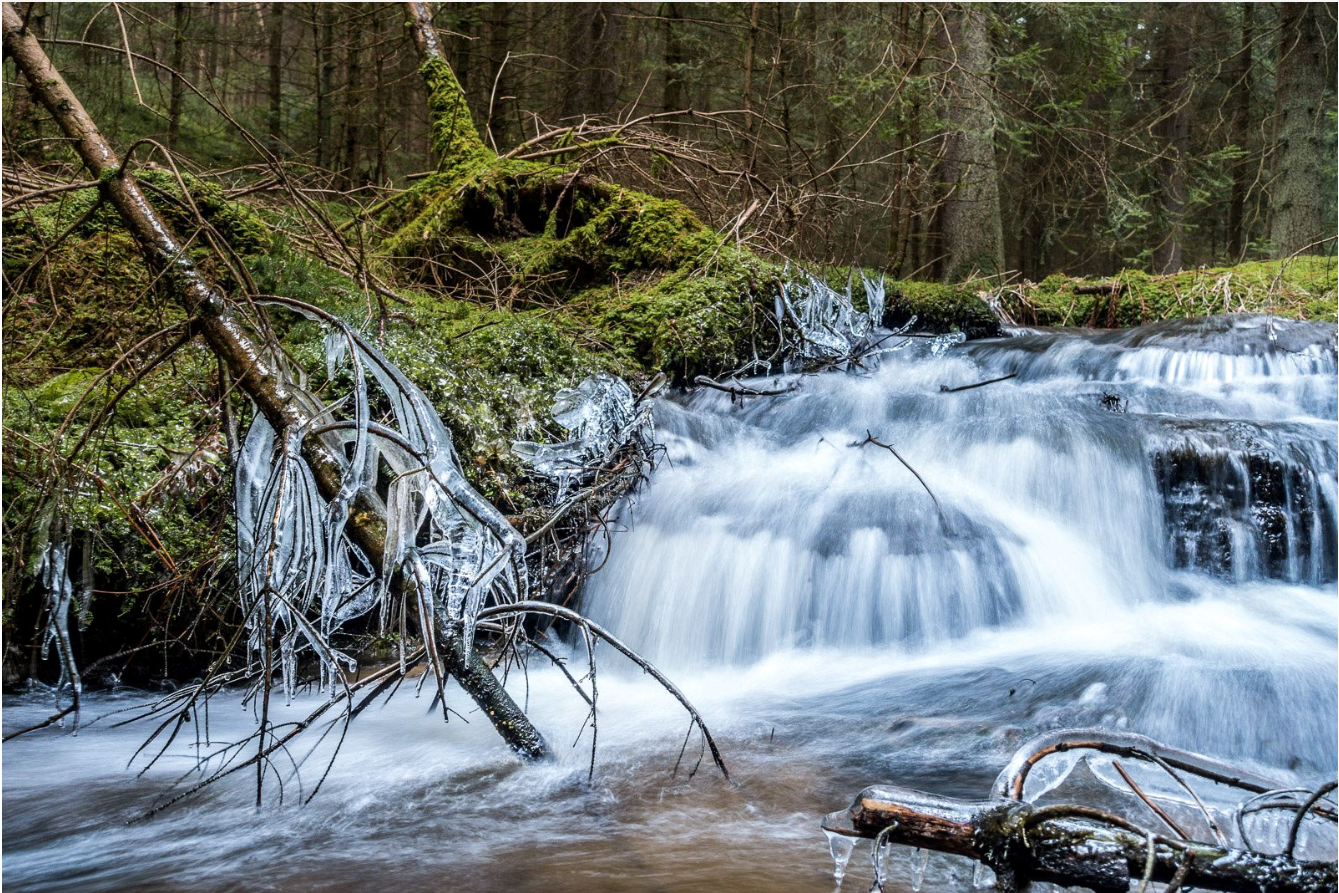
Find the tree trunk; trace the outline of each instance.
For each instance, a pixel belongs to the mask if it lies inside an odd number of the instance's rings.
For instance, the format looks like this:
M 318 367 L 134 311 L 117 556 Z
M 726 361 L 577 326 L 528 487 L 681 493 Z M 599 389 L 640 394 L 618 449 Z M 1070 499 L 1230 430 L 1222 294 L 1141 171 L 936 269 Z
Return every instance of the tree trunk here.
M 175 152 L 179 145 L 184 86 L 182 79 L 185 75 L 185 32 L 188 12 L 186 3 L 173 3 L 173 36 L 172 67 L 179 75 L 171 78 L 170 86 L 168 144 L 169 150 Z
M 374 16 L 375 26 L 375 38 L 373 43 L 376 48 L 375 54 L 374 73 L 376 116 L 375 120 L 376 144 L 376 158 L 372 179 L 378 185 L 383 186 L 387 184 L 388 168 L 388 137 L 387 132 L 388 114 L 387 87 L 385 77 L 385 53 L 383 48 L 383 39 L 385 32 L 385 16 L 379 13 Z
M 1325 220 L 1324 191 L 1333 192 L 1333 181 L 1324 174 L 1328 156 L 1333 150 L 1333 129 L 1325 122 L 1326 100 L 1331 85 L 1327 83 L 1322 22 L 1331 14 L 1324 3 L 1284 3 L 1279 5 L 1280 45 L 1276 84 L 1276 99 L 1280 121 L 1277 176 L 1273 201 L 1274 209 L 1270 234 L 1274 258 L 1284 258 L 1311 248 L 1319 240 L 1334 235 L 1333 220 Z
M 494 148 L 510 145 L 513 139 L 512 118 L 503 111 L 511 91 L 510 80 L 506 63 L 510 40 L 512 4 L 503 2 L 490 4 L 487 28 L 488 36 L 486 66 L 486 94 L 483 107 L 487 116 L 487 129 Z
M 170 291 L 196 321 L 201 335 L 265 418 L 280 432 L 310 421 L 279 369 L 268 358 L 278 352 L 274 346 L 259 344 L 232 313 L 224 292 L 189 260 L 183 244 L 153 208 L 41 48 L 34 35 L 23 30 L 22 20 L 10 2 L 3 5 L 3 48 L 27 78 L 37 98 L 58 123 L 135 240 L 150 269 L 161 275 Z M 497 680 L 476 651 L 465 649 L 462 638 L 446 631 L 443 663 L 515 752 L 529 759 L 547 758 L 549 751 L 543 738 Z M 375 566 L 381 566 L 386 530 L 384 511 L 379 502 L 360 493 L 350 510 L 346 530 Z M 313 435 L 303 441 L 302 452 L 325 499 L 334 498 L 341 486 L 344 461 L 342 450 Z
M 15 88 L 11 94 L 9 105 L 4 110 L 4 126 L 6 137 L 16 149 L 17 155 L 25 155 L 30 150 L 40 156 L 43 150 L 37 145 L 41 138 L 41 120 L 32 101 L 23 73 L 19 71 L 17 75 Z M 47 9 L 45 3 L 35 2 L 28 6 L 28 24 L 33 33 L 39 36 L 46 34 Z
M 333 43 L 334 16 L 331 4 L 319 4 L 314 7 L 319 17 L 314 25 L 317 30 L 317 89 L 316 104 L 317 126 L 317 146 L 316 161 L 317 167 L 325 167 L 335 162 L 332 141 L 332 108 L 334 72 L 335 68 Z
M 362 184 L 357 169 L 359 160 L 360 138 L 360 123 L 359 94 L 362 88 L 362 67 L 361 62 L 362 50 L 361 31 L 363 27 L 363 7 L 354 7 L 346 22 L 346 78 L 344 90 L 344 108 L 342 160 L 342 180 L 346 188 L 353 188 Z
M 282 152 L 282 75 L 284 2 L 271 2 L 270 7 L 268 58 L 268 109 L 267 130 L 270 148 L 276 155 Z
M 753 77 L 757 43 L 758 39 L 759 3 L 753 2 L 750 10 L 747 42 L 745 48 L 743 63 L 743 76 L 742 101 L 744 110 L 748 111 L 752 109 Z M 751 131 L 753 127 L 753 119 L 749 118 L 746 125 Z
M 663 32 L 663 59 L 664 81 L 661 106 L 661 111 L 675 111 L 685 108 L 683 84 L 684 67 L 688 60 L 681 31 L 684 26 L 683 18 L 677 3 L 671 2 L 664 5 L 661 12 L 661 20 Z M 678 125 L 672 123 L 667 126 L 667 132 L 676 133 L 680 130 Z
M 618 88 L 618 45 L 621 29 L 621 20 L 616 14 L 617 5 L 613 3 L 568 4 L 566 8 L 568 21 L 565 57 L 571 67 L 566 79 L 567 85 L 561 113 L 564 118 L 582 115 L 606 115 L 614 110 Z
M 1154 270 L 1159 273 L 1179 272 L 1183 265 L 1184 219 L 1187 194 L 1185 162 L 1189 148 L 1190 115 L 1185 81 L 1189 66 L 1189 35 L 1195 10 L 1193 5 L 1163 10 L 1161 21 L 1159 94 L 1160 120 L 1157 129 L 1160 153 L 1158 171 L 1163 221 L 1163 233 L 1154 255 Z
M 1231 81 L 1233 142 L 1246 154 L 1235 161 L 1232 173 L 1233 179 L 1228 208 L 1228 260 L 1232 263 L 1242 263 L 1249 241 L 1245 221 L 1245 206 L 1252 161 L 1247 149 L 1250 142 L 1251 122 L 1252 64 L 1254 33 L 1253 3 L 1240 3 L 1242 19 L 1240 48 Z
M 1004 271 L 1004 257 L 999 188 L 994 145 L 994 113 L 992 106 L 991 50 L 986 8 L 978 4 L 954 3 L 946 12 L 946 26 L 951 58 L 957 59 L 948 73 L 950 106 L 948 116 L 950 129 L 944 163 L 944 179 L 951 191 L 942 210 L 942 233 L 947 255 L 943 277 L 954 282 L 977 272 L 993 275 Z
M 468 156 L 487 151 L 474 125 L 464 90 L 447 60 L 440 40 L 432 22 L 432 14 L 424 2 L 406 2 L 404 6 L 408 14 L 410 31 L 420 59 L 420 70 L 425 82 L 433 151 L 443 169 L 458 163 Z

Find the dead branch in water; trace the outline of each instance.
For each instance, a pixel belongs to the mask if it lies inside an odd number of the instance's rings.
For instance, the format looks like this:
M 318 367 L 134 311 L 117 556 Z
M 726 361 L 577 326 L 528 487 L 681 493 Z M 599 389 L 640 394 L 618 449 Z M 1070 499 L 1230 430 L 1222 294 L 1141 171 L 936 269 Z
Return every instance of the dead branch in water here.
M 831 833 L 915 847 L 969 857 L 995 870 L 997 891 L 1018 893 L 1037 880 L 1101 893 L 1127 893 L 1133 881 L 1145 892 L 1154 881 L 1173 891 L 1185 886 L 1237 893 L 1333 893 L 1339 883 L 1335 862 L 1299 859 L 1294 855 L 1299 827 L 1307 815 L 1334 822 L 1333 811 L 1317 809 L 1322 798 L 1336 790 L 1335 781 L 1318 787 L 1296 810 L 1286 845 L 1280 853 L 1267 853 L 1225 840 L 1211 812 L 1179 773 L 1192 775 L 1226 788 L 1258 793 L 1243 804 L 1297 790 L 1282 788 L 1276 782 L 1196 754 L 1169 747 L 1140 735 L 1087 729 L 1051 732 L 1020 748 L 998 778 L 987 800 L 962 800 L 895 786 L 873 786 L 862 791 L 848 809 L 828 814 L 822 828 Z M 1029 772 L 1048 757 L 1070 751 L 1089 751 L 1139 760 L 1159 767 L 1190 792 L 1219 841 L 1213 844 L 1190 839 L 1162 807 L 1180 802 L 1160 793 L 1141 790 L 1114 758 L 1111 763 L 1137 797 L 1136 808 L 1148 808 L 1173 830 L 1172 836 L 1158 834 L 1116 811 L 1077 804 L 1032 805 L 1023 796 Z
M 940 393 L 955 393 L 979 388 L 988 385 L 1016 378 L 1018 373 L 1011 373 L 1003 376 L 967 385 L 955 387 L 949 387 L 941 384 Z
M 775 389 L 757 389 L 737 383 L 728 384 L 719 382 L 705 375 L 699 375 L 694 380 L 695 384 L 728 393 L 732 396 L 732 400 L 752 397 L 779 396 L 795 391 L 799 388 L 799 382 L 793 382 L 787 387 Z
M 870 444 L 887 450 L 909 471 L 913 474 L 933 501 L 945 530 L 949 527 L 947 517 L 941 505 L 923 478 L 897 451 L 892 445 L 879 440 L 871 431 L 867 430 L 867 437 L 862 441 L 853 442 L 847 446 L 860 448 Z

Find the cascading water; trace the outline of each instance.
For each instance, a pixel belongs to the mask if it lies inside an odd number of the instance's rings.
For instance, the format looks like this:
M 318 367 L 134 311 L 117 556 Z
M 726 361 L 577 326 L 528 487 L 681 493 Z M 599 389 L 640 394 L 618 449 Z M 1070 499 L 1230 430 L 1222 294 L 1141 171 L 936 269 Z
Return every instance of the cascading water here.
M 926 651 L 975 634 L 1034 628 L 1039 645 L 1050 632 L 1101 621 L 1117 626 L 1135 615 L 1155 616 L 1200 599 L 1240 606 L 1247 594 L 1285 583 L 1319 586 L 1335 580 L 1336 457 L 1333 329 L 1275 322 L 1273 342 L 1260 321 L 1171 323 L 1119 335 L 1036 334 L 960 347 L 948 358 L 929 362 L 915 349 L 893 354 L 869 375 L 812 377 L 793 393 L 736 407 L 727 395 L 706 390 L 656 413 L 670 458 L 631 510 L 604 569 L 590 587 L 585 607 L 596 618 L 670 668 L 746 662 L 792 648 L 877 649 L 885 660 Z M 911 463 L 939 502 L 894 455 L 867 440 L 871 433 Z M 1016 378 L 967 391 L 940 390 L 1008 374 Z
M 145 825 L 124 826 L 171 773 L 163 770 L 134 783 L 107 768 L 130 756 L 140 731 L 89 726 L 79 737 L 20 738 L 5 747 L 5 883 L 16 889 L 368 889 L 393 872 L 399 883 L 450 883 L 460 889 L 635 890 L 831 890 L 832 865 L 817 820 L 866 784 L 885 780 L 956 796 L 981 796 L 1016 745 L 1040 730 L 1085 724 L 1132 730 L 1307 784 L 1336 772 L 1336 516 L 1339 446 L 1335 327 L 1251 318 L 1211 318 L 1114 333 L 1051 331 L 959 345 L 936 358 L 923 340 L 882 356 L 860 373 L 806 376 L 794 392 L 740 402 L 714 390 L 659 401 L 654 422 L 669 451 L 647 486 L 623 511 L 604 566 L 585 591 L 582 609 L 672 675 L 719 736 L 737 784 L 669 776 L 684 730 L 678 707 L 634 668 L 600 665 L 600 747 L 594 785 L 585 785 L 588 738 L 555 765 L 519 768 L 482 723 L 441 725 L 420 701 L 403 697 L 358 719 L 332 776 L 311 806 L 257 815 L 241 793 L 224 789 Z M 577 739 L 587 712 L 557 672 L 535 666 L 509 683 L 553 741 Z M 972 867 L 898 854 L 890 858 L 888 890 L 905 890 L 923 870 L 923 890 L 970 890 Z M 44 715 L 48 703 L 7 702 L 6 726 Z M 218 734 L 237 733 L 251 717 L 218 709 Z M 1013 378 L 969 390 L 943 391 L 1012 374 Z M 51 791 L 56 766 L 68 787 Z

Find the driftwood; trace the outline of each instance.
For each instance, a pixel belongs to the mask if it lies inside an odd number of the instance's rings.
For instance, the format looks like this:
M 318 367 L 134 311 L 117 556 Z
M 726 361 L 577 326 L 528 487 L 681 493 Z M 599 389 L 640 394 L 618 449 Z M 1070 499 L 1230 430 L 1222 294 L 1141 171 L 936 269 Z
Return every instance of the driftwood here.
M 104 138 L 12 4 L 3 3 L 3 44 L 5 57 L 13 59 L 35 97 L 54 118 L 89 171 L 99 180 L 101 195 L 115 207 L 151 269 L 160 275 L 170 291 L 193 319 L 199 333 L 275 430 L 306 426 L 310 419 L 280 370 L 269 358 L 275 354 L 253 336 L 234 314 L 222 290 L 199 270 L 186 253 L 185 244 L 153 209 L 128 168 Z M 440 643 L 444 666 L 478 705 L 507 743 L 518 753 L 532 760 L 549 756 L 547 744 L 474 649 L 466 648 L 462 637 L 451 632 Z M 352 504 L 346 531 L 377 567 L 385 546 L 385 519 L 380 502 L 361 493 Z M 344 460 L 339 449 L 319 436 L 306 436 L 301 450 L 325 499 L 333 498 L 341 487 Z
M 999 892 L 1025 891 L 1033 880 L 1107 893 L 1127 893 L 1133 881 L 1145 892 L 1151 882 L 1166 884 L 1169 892 L 1187 887 L 1236 893 L 1334 893 L 1339 885 L 1334 862 L 1300 860 L 1294 856 L 1298 829 L 1308 813 L 1333 821 L 1334 810 L 1317 807 L 1322 797 L 1334 790 L 1334 782 L 1322 786 L 1300 804 L 1286 804 L 1296 812 L 1284 852 L 1273 854 L 1228 845 L 1214 818 L 1182 776 L 1191 775 L 1254 794 L 1239 810 L 1263 796 L 1288 792 L 1275 782 L 1138 735 L 1081 730 L 1049 733 L 1021 748 L 1000 776 L 987 799 L 963 800 L 890 785 L 871 786 L 862 791 L 848 809 L 829 814 L 822 823 L 825 832 L 898 844 L 967 857 L 993 868 Z M 1022 799 L 1027 778 L 1033 767 L 1049 756 L 1071 750 L 1089 750 L 1153 763 L 1169 773 L 1200 806 L 1217 843 L 1188 840 L 1179 829 L 1169 836 L 1146 829 L 1123 816 L 1088 806 L 1062 804 L 1037 806 Z M 1139 798 L 1172 828 L 1177 827 L 1116 762 L 1116 769 Z
M 1301 861 L 1291 857 L 1168 839 L 1146 833 L 1116 816 L 1076 806 L 1040 807 L 1007 799 L 967 801 L 891 786 L 865 788 L 849 809 L 829 814 L 822 823 L 825 831 L 868 838 L 964 856 L 988 864 L 996 873 L 999 890 L 1020 891 L 1032 880 L 1089 888 L 1099 893 L 1127 893 L 1132 881 L 1140 881 L 1147 872 L 1152 838 L 1152 881 L 1169 883 L 1179 874 L 1181 882 L 1201 889 L 1247 893 L 1318 893 L 1336 890 L 1335 863 Z

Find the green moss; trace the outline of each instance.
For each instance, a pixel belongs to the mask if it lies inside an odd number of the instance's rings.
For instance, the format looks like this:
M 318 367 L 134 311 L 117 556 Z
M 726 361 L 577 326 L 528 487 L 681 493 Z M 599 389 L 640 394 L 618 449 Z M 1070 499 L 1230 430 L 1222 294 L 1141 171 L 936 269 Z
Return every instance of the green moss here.
M 1251 262 L 1224 268 L 1208 268 L 1158 276 L 1129 269 L 1108 280 L 1078 279 L 1055 273 L 1038 284 L 1006 289 L 1001 293 L 1001 306 L 1014 319 L 1024 324 L 1123 327 L 1169 318 L 1199 316 L 1230 312 L 1267 313 L 1294 318 L 1335 321 L 1337 312 L 1335 260 L 1323 257 L 1299 257 L 1286 261 Z
M 999 323 L 984 301 L 972 287 L 906 280 L 896 280 L 887 282 L 885 324 L 891 326 L 902 325 L 914 315 L 917 319 L 916 329 L 935 333 L 961 331 L 969 338 L 991 337 L 1000 333 Z
M 698 373 L 738 367 L 749 358 L 750 335 L 757 326 L 759 282 L 773 283 L 780 271 L 777 267 L 730 248 L 710 272 L 681 269 L 637 287 L 607 286 L 587 291 L 573 310 L 597 329 L 605 342 L 645 370 L 662 370 L 685 382 Z
M 37 388 L 31 398 L 34 409 L 48 421 L 58 421 L 66 416 L 87 393 L 102 371 L 94 368 L 78 368 L 55 376 Z
M 380 222 L 391 231 L 379 248 L 411 282 L 445 295 L 477 288 L 481 278 L 492 283 L 494 299 L 523 309 L 545 306 L 614 351 L 615 356 L 647 370 L 663 369 L 681 377 L 728 368 L 744 353 L 758 319 L 756 282 L 776 279 L 772 265 L 731 245 L 681 203 L 592 179 L 566 168 L 477 155 L 418 184 L 387 207 Z
M 213 390 L 214 359 L 204 348 L 194 347 L 181 351 L 173 363 L 148 376 L 116 404 L 92 437 L 74 452 L 94 415 L 100 415 L 126 379 L 89 368 L 70 370 L 31 387 L 7 386 L 2 399 L 6 434 L 4 510 L 11 530 L 24 530 L 22 519 L 38 518 L 35 528 L 27 528 L 29 558 L 39 554 L 46 520 L 56 503 L 74 522 L 77 542 L 91 542 L 98 622 L 83 640 L 86 648 L 97 649 L 93 636 L 116 642 L 118 634 L 140 638 L 148 621 L 138 613 L 152 601 L 155 624 L 166 623 L 184 613 L 190 616 L 209 600 L 226 598 L 230 483 L 219 417 L 205 411 L 204 397 Z M 8 624 L 40 601 L 30 561 L 25 570 L 6 574 L 5 617 Z M 57 441 L 57 433 L 77 403 L 74 422 Z M 163 595 L 192 580 L 169 605 Z M 8 549 L 24 546 L 7 542 L 6 565 L 15 559 Z M 114 643 L 104 654 L 125 646 Z
M 94 211 L 98 203 L 98 187 L 89 187 L 61 196 L 58 200 L 28 208 L 7 216 L 4 223 L 5 240 L 4 269 L 8 276 L 17 276 L 43 248 L 77 223 L 70 236 L 83 239 L 100 233 L 124 233 L 124 226 L 116 210 L 106 201 Z M 244 205 L 228 200 L 222 186 L 183 173 L 182 178 L 201 217 L 236 253 L 244 255 L 269 249 L 271 241 L 269 229 L 258 215 Z M 150 203 L 179 235 L 188 236 L 199 228 L 194 211 L 184 197 L 176 176 L 171 171 L 149 169 L 136 172 L 136 177 Z
M 444 169 L 487 152 L 474 126 L 463 90 L 449 65 L 441 59 L 430 58 L 419 68 L 427 88 L 429 113 L 432 124 L 432 147 Z

